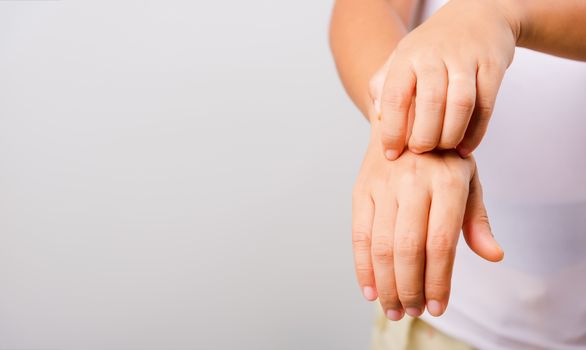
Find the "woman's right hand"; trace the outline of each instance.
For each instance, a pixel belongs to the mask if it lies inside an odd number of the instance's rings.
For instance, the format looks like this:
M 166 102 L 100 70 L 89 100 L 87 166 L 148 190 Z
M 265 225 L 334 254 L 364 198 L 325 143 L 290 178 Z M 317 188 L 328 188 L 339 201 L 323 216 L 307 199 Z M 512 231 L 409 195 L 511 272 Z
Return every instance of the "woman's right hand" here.
M 472 153 L 485 135 L 501 82 L 507 68 L 512 62 L 519 30 L 518 19 L 512 5 L 515 1 L 485 0 L 451 0 L 422 24 L 407 34 L 397 45 L 385 64 L 371 80 L 370 95 L 380 118 L 381 130 L 381 141 L 387 158 L 392 161 L 400 155 L 406 143 L 408 148 L 415 153 L 422 153 L 436 149 L 457 149 L 462 156 Z
M 473 156 L 462 159 L 455 150 L 437 151 L 421 154 L 415 154 L 406 150 L 395 162 L 385 159 L 380 140 L 380 132 L 373 126 L 371 140 L 353 192 L 352 219 L 352 237 L 356 271 L 359 283 L 365 297 L 372 301 L 378 297 L 385 313 L 390 320 L 400 320 L 405 313 L 417 317 L 427 308 L 429 313 L 434 316 L 442 315 L 448 304 L 455 251 L 461 228 L 470 248 L 477 254 L 487 260 L 496 262 L 503 258 L 503 252 L 492 235 L 482 197 L 482 192 Z

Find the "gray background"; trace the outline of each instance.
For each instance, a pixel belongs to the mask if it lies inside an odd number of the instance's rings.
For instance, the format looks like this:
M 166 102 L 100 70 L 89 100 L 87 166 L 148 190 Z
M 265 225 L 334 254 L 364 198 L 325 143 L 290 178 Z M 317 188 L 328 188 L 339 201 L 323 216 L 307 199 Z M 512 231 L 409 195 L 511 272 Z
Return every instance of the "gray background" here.
M 331 1 L 151 1 L 13 1 L 0 2 L 0 349 L 126 349 L 367 349 L 374 307 L 363 301 L 353 278 L 350 240 L 350 191 L 366 145 L 369 128 L 345 96 L 337 78 L 326 41 Z

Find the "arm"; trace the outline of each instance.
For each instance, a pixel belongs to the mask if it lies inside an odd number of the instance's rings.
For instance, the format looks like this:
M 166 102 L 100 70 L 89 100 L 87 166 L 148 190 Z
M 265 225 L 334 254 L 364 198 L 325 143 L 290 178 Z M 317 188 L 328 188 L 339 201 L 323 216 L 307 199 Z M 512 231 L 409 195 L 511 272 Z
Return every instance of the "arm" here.
M 330 44 L 342 82 L 348 94 L 364 115 L 368 118 L 368 112 L 372 105 L 372 101 L 368 92 L 369 81 L 376 71 L 383 65 L 398 42 L 407 32 L 407 27 L 414 12 L 417 0 L 337 0 L 332 15 L 330 31 Z
M 515 45 L 573 59 L 586 60 L 586 0 L 451 0 L 427 21 L 409 33 L 404 34 L 409 12 L 415 5 L 411 2 L 364 1 L 364 5 L 357 1 L 339 0 L 332 24 L 332 46 L 339 70 L 347 90 L 364 114 L 380 114 L 381 138 L 387 158 L 393 160 L 399 156 L 406 142 L 411 151 L 422 153 L 436 148 L 447 149 L 457 148 L 462 156 L 470 154 L 480 143 L 487 129 L 502 78 L 513 58 Z M 384 61 L 384 65 L 371 80 L 370 97 L 366 92 L 369 78 Z M 392 52 L 392 56 L 385 62 L 385 56 Z
M 580 0 L 567 0 L 561 1 L 539 0 L 522 1 L 516 0 L 505 0 L 502 5 L 508 8 L 511 14 L 511 19 L 518 30 L 517 46 L 524 47 L 542 52 L 577 60 L 586 60 L 586 1 Z
M 462 159 L 453 152 L 417 155 L 407 151 L 393 163 L 384 158 L 380 136 L 380 123 L 375 120 L 371 123 L 371 141 L 353 192 L 352 227 L 353 246 L 357 279 L 365 298 L 372 301 L 378 298 L 388 318 L 399 320 L 406 312 L 413 316 L 421 315 L 426 305 L 433 316 L 441 316 L 448 304 L 453 253 L 461 228 L 469 247 L 480 256 L 491 261 L 502 260 L 503 253 L 490 233 L 473 158 Z M 341 78 L 348 93 L 362 112 L 372 118 L 371 78 L 386 60 L 404 34 L 415 5 L 415 1 L 357 0 L 338 0 L 334 9 L 331 30 L 331 45 Z

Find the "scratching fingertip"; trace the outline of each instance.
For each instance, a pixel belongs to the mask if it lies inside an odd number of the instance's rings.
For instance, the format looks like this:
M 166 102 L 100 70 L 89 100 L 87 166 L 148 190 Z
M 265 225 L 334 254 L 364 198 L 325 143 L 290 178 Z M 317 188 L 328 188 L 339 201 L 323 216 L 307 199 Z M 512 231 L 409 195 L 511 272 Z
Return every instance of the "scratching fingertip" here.
M 385 157 L 389 160 L 394 160 L 398 157 L 398 153 L 397 150 L 391 149 L 387 149 L 385 152 Z
M 464 147 L 457 146 L 456 150 L 461 157 L 464 158 L 468 157 L 471 153 L 471 152 L 468 148 Z
M 400 310 L 388 309 L 385 314 L 388 319 L 394 321 L 398 321 L 402 319 L 404 315 L 404 311 Z

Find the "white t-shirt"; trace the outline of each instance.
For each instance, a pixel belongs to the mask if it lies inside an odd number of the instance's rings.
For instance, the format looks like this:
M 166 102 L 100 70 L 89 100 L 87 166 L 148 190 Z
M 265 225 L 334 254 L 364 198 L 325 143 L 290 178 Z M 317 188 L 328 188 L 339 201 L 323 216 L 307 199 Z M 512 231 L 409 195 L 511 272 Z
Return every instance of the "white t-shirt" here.
M 586 63 L 568 60 L 518 48 L 513 63 L 505 75 L 488 133 L 479 149 L 475 152 L 491 225 L 496 238 L 505 251 L 505 259 L 499 263 L 486 262 L 471 252 L 463 239 L 459 241 L 448 309 L 442 317 L 435 318 L 425 313 L 422 318 L 437 328 L 480 349 L 586 349 Z M 424 19 L 446 1 L 430 0 L 424 4 Z

